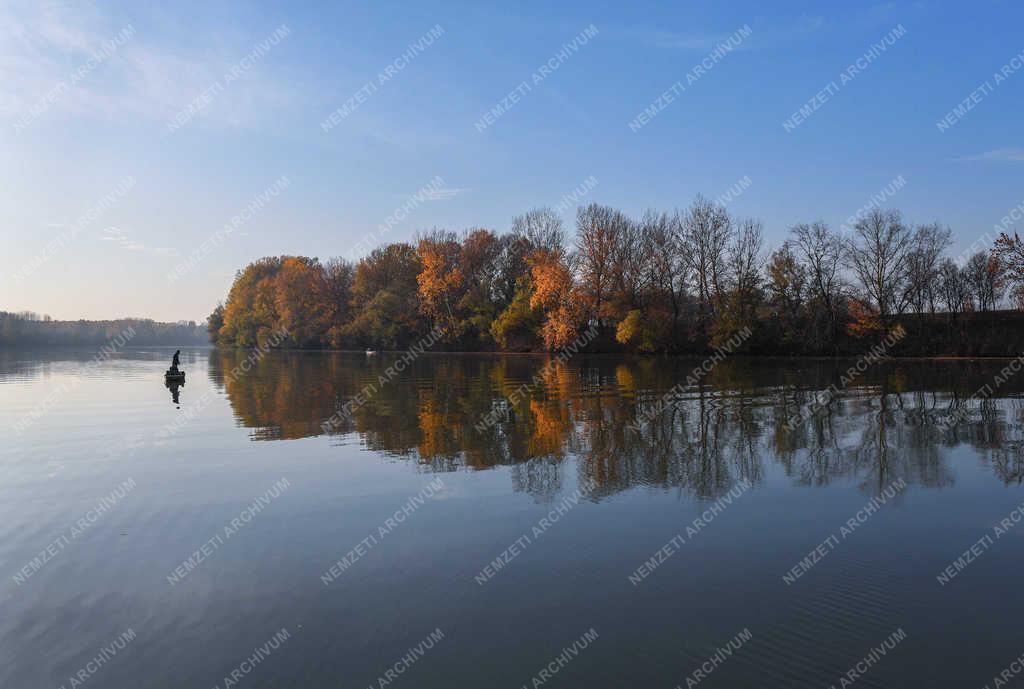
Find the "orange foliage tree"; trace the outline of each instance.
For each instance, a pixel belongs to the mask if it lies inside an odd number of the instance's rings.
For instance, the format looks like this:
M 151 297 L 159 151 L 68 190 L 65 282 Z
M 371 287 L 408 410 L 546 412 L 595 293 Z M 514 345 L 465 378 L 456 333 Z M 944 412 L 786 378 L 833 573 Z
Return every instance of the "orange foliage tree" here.
M 446 233 L 437 233 L 433 236 L 420 240 L 418 250 L 421 263 L 421 269 L 417 277 L 420 310 L 441 330 L 443 339 L 448 342 L 456 340 L 461 333 L 461 320 L 456 311 L 464 290 L 464 277 L 460 264 L 460 246 L 453 236 Z
M 567 346 L 579 334 L 580 316 L 580 306 L 575 294 L 572 272 L 561 252 L 541 249 L 533 253 L 529 259 L 533 289 L 530 304 L 531 308 L 541 308 L 544 314 L 544 320 L 541 329 L 542 340 L 548 349 L 555 349 Z

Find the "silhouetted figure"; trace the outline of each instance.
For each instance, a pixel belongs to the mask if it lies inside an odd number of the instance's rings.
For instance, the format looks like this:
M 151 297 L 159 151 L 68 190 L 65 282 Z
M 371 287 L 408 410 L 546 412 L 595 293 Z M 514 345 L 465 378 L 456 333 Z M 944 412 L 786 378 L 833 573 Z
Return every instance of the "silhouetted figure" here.
M 172 361 L 170 372 L 176 374 L 179 372 L 178 367 L 180 362 L 179 358 L 180 350 L 176 350 L 173 356 Z

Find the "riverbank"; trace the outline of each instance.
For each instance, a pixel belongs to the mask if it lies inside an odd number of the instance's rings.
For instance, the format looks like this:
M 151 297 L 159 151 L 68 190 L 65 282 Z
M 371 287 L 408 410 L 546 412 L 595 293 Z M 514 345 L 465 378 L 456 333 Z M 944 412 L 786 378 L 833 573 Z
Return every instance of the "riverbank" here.
M 887 319 L 878 329 L 855 337 L 843 330 L 831 351 L 808 351 L 804 343 L 804 350 L 787 351 L 782 344 L 767 338 L 763 322 L 755 323 L 750 337 L 729 356 L 768 359 L 840 359 L 860 356 L 882 341 L 889 341 L 885 354 L 890 359 L 962 360 L 1011 358 L 1024 354 L 1024 312 L 1006 310 L 955 314 L 945 313 L 904 315 Z M 613 332 L 606 331 L 579 350 L 579 354 L 648 357 L 702 357 L 716 353 L 712 347 L 692 347 L 670 352 L 648 353 L 634 352 L 615 341 Z M 512 351 L 492 349 L 471 350 L 446 348 L 443 343 L 435 343 L 419 355 L 438 354 L 543 356 L 557 354 L 561 351 L 523 348 Z M 364 353 L 362 348 L 300 347 L 287 346 L 277 347 L 284 350 Z M 373 349 L 378 353 L 406 353 L 411 346 Z M 901 327 L 903 335 L 897 339 L 888 336 Z M 221 348 L 234 349 L 223 344 L 216 344 Z

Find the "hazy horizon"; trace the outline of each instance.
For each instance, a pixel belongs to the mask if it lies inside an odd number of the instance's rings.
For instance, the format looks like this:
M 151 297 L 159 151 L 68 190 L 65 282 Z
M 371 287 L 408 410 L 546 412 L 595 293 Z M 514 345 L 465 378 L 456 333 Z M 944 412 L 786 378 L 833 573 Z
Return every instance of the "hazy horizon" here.
M 576 205 L 565 199 L 610 204 L 635 217 L 650 207 L 665 211 L 687 206 L 697 193 L 727 201 L 731 213 L 763 219 L 767 247 L 779 244 L 792 224 L 822 219 L 835 229 L 874 198 L 883 208 L 900 208 L 910 223 L 942 222 L 953 230 L 953 256 L 999 230 L 1021 229 L 1024 146 L 1019 133 L 1024 44 L 1019 35 L 1020 8 L 994 0 L 951 8 L 934 2 L 895 2 L 852 8 L 783 1 L 768 9 L 754 2 L 667 8 L 639 2 L 622 7 L 519 5 L 514 12 L 467 3 L 355 6 L 252 3 L 226 9 L 197 4 L 141 7 L 119 2 L 72 7 L 15 2 L 0 10 L 0 134 L 7 194 L 0 204 L 2 311 L 29 310 L 63 320 L 132 317 L 200 321 L 225 297 L 235 271 L 260 256 L 283 254 L 356 258 L 380 241 L 403 241 L 428 228 L 508 230 L 513 216 L 536 206 L 556 206 L 571 233 Z M 175 279 L 168 276 L 198 251 L 205 255 Z M 208 252 L 199 248 L 219 231 L 222 237 Z

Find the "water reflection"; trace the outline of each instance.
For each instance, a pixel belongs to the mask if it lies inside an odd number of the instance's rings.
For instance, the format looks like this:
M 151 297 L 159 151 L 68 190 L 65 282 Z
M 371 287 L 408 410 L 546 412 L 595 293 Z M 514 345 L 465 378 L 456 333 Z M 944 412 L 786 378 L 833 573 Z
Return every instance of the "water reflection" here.
M 705 499 L 722 495 L 742 479 L 757 484 L 764 476 L 766 462 L 779 462 L 798 485 L 823 486 L 837 479 L 856 481 L 870 494 L 899 479 L 929 487 L 950 486 L 955 478 L 948 465 L 951 447 L 969 444 L 1004 483 L 1022 482 L 1021 380 L 1011 379 L 998 388 L 999 398 L 971 399 L 980 387 L 992 381 L 1006 362 L 952 361 L 928 362 L 905 361 L 876 364 L 804 422 L 791 427 L 787 422 L 834 384 L 837 388 L 850 361 L 734 360 L 722 362 L 697 384 L 677 389 L 666 405 L 662 396 L 694 369 L 694 360 L 581 357 L 563 364 L 532 356 L 424 355 L 392 378 L 388 372 L 401 355 L 283 352 L 265 356 L 246 374 L 226 381 L 225 373 L 248 358 L 246 351 L 212 351 L 209 375 L 225 389 L 234 413 L 257 441 L 323 435 L 322 424 L 335 414 L 331 434 L 356 434 L 369 449 L 408 459 L 438 471 L 511 465 L 516 488 L 542 498 L 558 492 L 563 458 L 576 456 L 580 483 L 598 497 L 638 485 L 677 489 Z M 941 423 L 955 412 L 961 420 L 949 429 Z M 492 425 L 480 424 L 489 414 L 497 421 Z
M 165 379 L 165 386 L 170 390 L 172 398 L 172 403 L 175 405 L 180 405 L 180 388 L 184 387 L 184 380 L 172 379 Z

